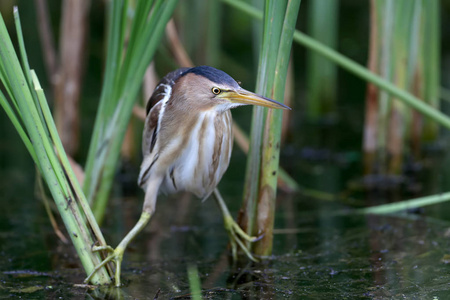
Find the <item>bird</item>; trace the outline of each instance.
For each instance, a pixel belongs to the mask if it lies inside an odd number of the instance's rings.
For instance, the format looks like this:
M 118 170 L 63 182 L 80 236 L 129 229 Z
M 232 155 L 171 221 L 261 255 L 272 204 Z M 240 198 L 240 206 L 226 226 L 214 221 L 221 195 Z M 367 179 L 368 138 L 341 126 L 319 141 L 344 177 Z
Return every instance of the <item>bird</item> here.
M 143 132 L 142 147 L 143 158 L 137 183 L 145 192 L 142 214 L 136 224 L 115 249 L 109 246 L 94 246 L 93 251 L 108 250 L 110 253 L 94 270 L 84 282 L 89 282 L 90 277 L 99 269 L 111 260 L 116 264 L 115 285 L 120 286 L 121 264 L 124 252 L 130 242 L 146 225 L 154 213 L 158 194 L 171 194 L 183 191 L 190 192 L 203 200 L 214 194 L 223 215 L 225 227 L 229 236 L 233 255 L 235 257 L 238 245 L 251 260 L 256 260 L 242 241 L 255 242 L 259 237 L 253 237 L 244 232 L 234 220 L 218 190 L 217 186 L 229 165 L 233 142 L 231 109 L 243 105 L 257 105 L 277 109 L 291 109 L 279 102 L 243 89 L 238 82 L 225 72 L 210 66 L 199 66 L 190 68 L 181 68 L 167 74 L 156 87 L 146 106 L 146 118 Z

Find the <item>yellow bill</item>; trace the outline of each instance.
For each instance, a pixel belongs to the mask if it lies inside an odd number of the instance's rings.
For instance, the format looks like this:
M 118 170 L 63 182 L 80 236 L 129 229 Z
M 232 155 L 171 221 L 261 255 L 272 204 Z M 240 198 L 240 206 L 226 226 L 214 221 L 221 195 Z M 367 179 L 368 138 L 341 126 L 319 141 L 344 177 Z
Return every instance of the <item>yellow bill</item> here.
M 233 103 L 262 106 L 270 108 L 291 110 L 291 108 L 281 103 L 271 99 L 251 92 L 244 89 L 240 89 L 236 91 L 231 90 L 227 91 L 223 91 L 220 96 L 220 97 L 229 101 Z

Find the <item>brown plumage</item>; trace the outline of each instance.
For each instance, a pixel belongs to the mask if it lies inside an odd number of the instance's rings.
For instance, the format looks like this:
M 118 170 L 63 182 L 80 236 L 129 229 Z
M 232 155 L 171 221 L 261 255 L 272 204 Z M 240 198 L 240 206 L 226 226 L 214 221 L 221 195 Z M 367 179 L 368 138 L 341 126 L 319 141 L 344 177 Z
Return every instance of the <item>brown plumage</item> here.
M 109 261 L 116 262 L 116 285 L 120 285 L 120 267 L 124 251 L 131 240 L 145 227 L 154 211 L 158 193 L 173 193 L 181 191 L 190 191 L 200 198 L 205 198 L 214 193 L 223 214 L 225 226 L 229 235 L 234 257 L 238 245 L 250 259 L 255 260 L 241 240 L 252 241 L 256 239 L 243 232 L 232 218 L 216 187 L 229 165 L 232 147 L 232 121 L 230 109 L 239 106 L 249 104 L 288 109 L 285 105 L 242 89 L 236 81 L 224 72 L 208 66 L 179 69 L 166 75 L 157 86 L 147 105 L 147 115 L 144 128 L 142 149 L 143 157 L 138 183 L 145 191 L 145 198 L 141 218 L 130 232 L 96 270 Z M 96 250 L 112 250 L 107 247 L 100 247 Z
M 222 177 L 229 164 L 232 145 L 231 115 L 229 108 L 238 105 L 217 99 L 211 89 L 216 87 L 220 89 L 241 89 L 236 81 L 221 71 L 217 70 L 225 79 L 218 82 L 213 82 L 208 78 L 189 69 L 185 68 L 170 73 L 161 80 L 149 101 L 147 107 L 147 116 L 143 136 L 143 161 L 138 183 L 146 192 L 146 202 L 154 203 L 158 191 L 165 193 L 172 193 L 180 191 L 189 191 L 201 198 L 208 197 L 213 191 Z M 149 190 L 150 181 L 160 183 L 159 191 Z M 197 67 L 206 68 L 209 72 L 212 67 Z

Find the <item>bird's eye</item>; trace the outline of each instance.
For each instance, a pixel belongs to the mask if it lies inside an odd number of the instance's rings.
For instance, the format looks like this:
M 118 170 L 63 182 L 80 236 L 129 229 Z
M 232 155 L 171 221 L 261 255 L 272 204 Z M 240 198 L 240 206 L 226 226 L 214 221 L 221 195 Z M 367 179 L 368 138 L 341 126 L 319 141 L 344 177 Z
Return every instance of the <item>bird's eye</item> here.
M 211 90 L 213 94 L 217 95 L 221 93 L 221 90 L 219 88 L 215 87 L 214 86 Z

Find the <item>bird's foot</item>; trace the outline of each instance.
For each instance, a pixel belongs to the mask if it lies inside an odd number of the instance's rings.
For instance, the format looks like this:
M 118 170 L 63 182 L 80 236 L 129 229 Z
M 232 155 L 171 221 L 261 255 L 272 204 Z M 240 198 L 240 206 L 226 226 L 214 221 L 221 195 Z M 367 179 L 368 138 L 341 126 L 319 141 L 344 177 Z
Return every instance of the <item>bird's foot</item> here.
M 109 246 L 94 246 L 91 251 L 107 251 L 111 253 L 97 266 L 94 269 L 89 276 L 85 279 L 85 283 L 89 282 L 93 275 L 101 268 L 111 261 L 116 264 L 115 277 L 115 284 L 118 288 L 121 284 L 120 276 L 121 274 L 121 265 L 123 258 L 124 252 L 128 245 L 131 241 L 145 226 L 151 218 L 151 213 L 144 210 L 141 215 L 140 219 L 137 223 L 132 229 L 125 237 L 115 249 Z
M 249 235 L 245 232 L 242 229 L 230 215 L 224 217 L 224 225 L 227 232 L 229 236 L 233 259 L 236 260 L 237 256 L 237 248 L 239 247 L 246 255 L 249 259 L 255 262 L 258 262 L 258 259 L 254 257 L 251 253 L 249 247 L 245 246 L 245 242 L 255 242 L 261 239 L 262 236 L 257 237 L 253 237 Z
M 95 246 L 92 248 L 92 252 L 107 251 L 111 253 L 98 265 L 94 269 L 84 281 L 84 283 L 88 283 L 92 277 L 95 273 L 109 262 L 113 262 L 115 265 L 115 286 L 118 287 L 121 285 L 120 274 L 121 276 L 121 264 L 123 259 L 123 255 L 125 250 L 125 248 L 118 246 L 115 250 L 110 246 Z

